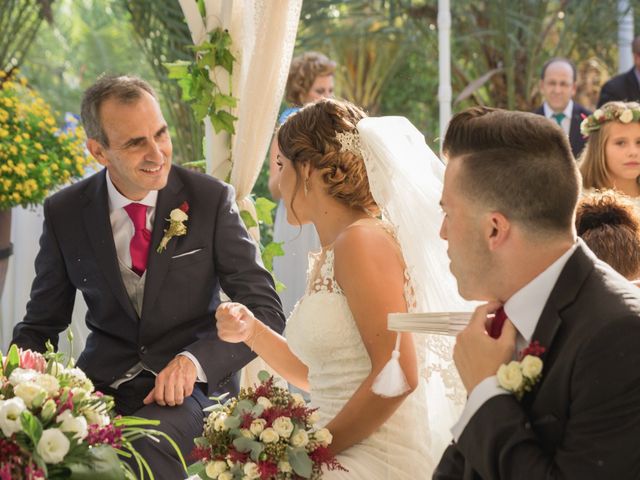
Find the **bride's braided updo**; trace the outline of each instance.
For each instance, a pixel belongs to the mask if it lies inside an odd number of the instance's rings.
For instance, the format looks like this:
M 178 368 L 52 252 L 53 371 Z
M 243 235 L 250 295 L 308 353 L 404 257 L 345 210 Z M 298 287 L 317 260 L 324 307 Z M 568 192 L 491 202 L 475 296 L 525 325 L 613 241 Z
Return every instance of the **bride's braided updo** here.
M 356 123 L 367 115 L 359 108 L 349 102 L 332 99 L 324 99 L 308 105 L 289 117 L 279 129 L 277 138 L 281 153 L 293 163 L 297 175 L 296 192 L 302 183 L 300 168 L 304 163 L 309 162 L 313 170 L 318 171 L 323 179 L 327 193 L 347 206 L 360 209 L 374 214 L 378 214 L 378 208 L 371 194 L 365 166 L 362 156 L 341 148 L 341 143 L 335 138 L 338 132 L 356 132 Z

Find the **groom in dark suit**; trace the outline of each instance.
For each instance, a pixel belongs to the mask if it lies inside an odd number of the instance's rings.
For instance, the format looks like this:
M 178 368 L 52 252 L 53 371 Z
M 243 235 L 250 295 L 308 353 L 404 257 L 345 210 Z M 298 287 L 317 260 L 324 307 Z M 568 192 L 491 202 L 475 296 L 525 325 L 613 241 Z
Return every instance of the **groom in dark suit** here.
M 45 222 L 36 263 L 36 275 L 24 320 L 15 327 L 13 342 L 21 347 L 43 351 L 48 338 L 56 346 L 59 335 L 70 323 L 76 290 L 81 290 L 88 307 L 86 322 L 91 331 L 78 363 L 98 389 L 114 396 L 118 412 L 161 420 L 160 429 L 171 435 L 186 456 L 193 447 L 193 438 L 202 434 L 203 407 L 209 405 L 208 394 L 238 391 L 236 372 L 255 356 L 246 346 L 219 341 L 214 326 L 214 313 L 220 301 L 220 288 L 233 300 L 250 305 L 268 326 L 279 332 L 285 327 L 282 309 L 270 275 L 258 261 L 258 251 L 239 218 L 233 188 L 215 179 L 171 164 L 173 146 L 153 88 L 137 77 L 102 77 L 84 93 L 81 115 L 88 139 L 87 148 L 106 169 L 51 196 L 44 204 Z M 137 446 L 151 466 L 156 478 L 175 480 L 187 476 L 168 444 L 141 440 Z
M 447 448 L 432 478 L 439 480 L 590 479 L 639 479 L 640 471 L 640 290 L 596 258 L 574 232 L 574 211 L 579 192 L 579 176 L 566 137 L 560 129 L 538 115 L 476 107 L 456 115 L 450 123 L 443 146 L 448 161 L 441 204 L 445 214 L 440 235 L 448 242 L 448 252 L 461 295 L 466 298 L 489 301 L 476 309 L 467 328 L 458 335 L 453 357 L 469 397 L 458 423 L 452 429 L 454 442 Z M 518 376 L 495 375 L 501 365 L 517 359 L 524 348 L 542 358 L 541 375 L 531 390 L 518 397 L 500 385 L 509 386 L 522 392 Z

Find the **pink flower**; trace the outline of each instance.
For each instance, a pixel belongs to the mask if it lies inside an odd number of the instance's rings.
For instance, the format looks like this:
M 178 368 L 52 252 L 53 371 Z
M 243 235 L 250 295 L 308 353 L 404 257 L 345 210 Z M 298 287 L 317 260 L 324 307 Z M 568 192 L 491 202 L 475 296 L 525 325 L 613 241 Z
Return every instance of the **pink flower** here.
M 46 369 L 47 362 L 42 354 L 26 349 L 28 350 L 20 350 L 20 356 L 19 367 L 25 369 L 31 369 L 36 371 L 40 373 L 45 373 Z

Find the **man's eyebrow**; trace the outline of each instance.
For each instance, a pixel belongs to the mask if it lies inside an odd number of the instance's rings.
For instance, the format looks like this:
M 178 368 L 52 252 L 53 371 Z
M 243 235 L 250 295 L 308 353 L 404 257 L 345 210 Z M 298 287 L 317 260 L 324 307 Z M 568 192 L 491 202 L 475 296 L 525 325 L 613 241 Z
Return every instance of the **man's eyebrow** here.
M 144 142 L 147 139 L 144 137 L 135 137 L 128 140 L 123 144 L 123 148 L 126 148 L 132 146 L 138 145 Z M 155 134 L 156 137 L 168 131 L 168 127 L 169 126 L 165 125 L 159 129 Z
M 158 130 L 155 134 L 155 136 L 159 136 L 161 134 L 165 133 L 168 129 L 168 125 L 165 124 L 165 125 Z

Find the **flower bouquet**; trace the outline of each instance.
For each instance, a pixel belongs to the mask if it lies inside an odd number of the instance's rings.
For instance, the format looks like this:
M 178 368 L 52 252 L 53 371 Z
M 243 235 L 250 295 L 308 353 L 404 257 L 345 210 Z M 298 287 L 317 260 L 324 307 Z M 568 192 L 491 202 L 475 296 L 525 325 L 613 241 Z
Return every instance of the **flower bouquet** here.
M 27 350 L 21 351 L 13 344 L 5 358 L 0 352 L 0 461 L 0 480 L 81 479 L 103 480 L 136 478 L 128 465 L 120 457 L 135 458 L 142 471 L 153 477 L 147 463 L 132 446 L 132 441 L 143 436 L 164 436 L 179 451 L 173 441 L 163 433 L 146 428 L 160 422 L 134 417 L 112 417 L 113 399 L 94 390 L 93 384 L 79 368 L 74 368 L 71 359 L 66 366 L 61 363 L 62 355 L 54 352 L 51 344 L 47 342 L 47 351 L 44 355 Z
M 218 404 L 206 409 L 211 412 L 205 421 L 203 436 L 195 440 L 196 446 L 192 455 L 198 461 L 189 468 L 190 473 L 203 479 L 226 480 L 253 479 L 270 480 L 293 479 L 318 479 L 322 477 L 322 466 L 330 470 L 345 470 L 330 452 L 328 446 L 332 440 L 332 434 L 325 428 L 316 430 L 313 426 L 317 419 L 317 410 L 308 407 L 300 394 L 291 394 L 288 390 L 275 386 L 274 378 L 262 370 L 258 376 L 261 383 L 253 388 L 241 390 L 239 396 L 222 403 L 224 396 L 218 398 Z

